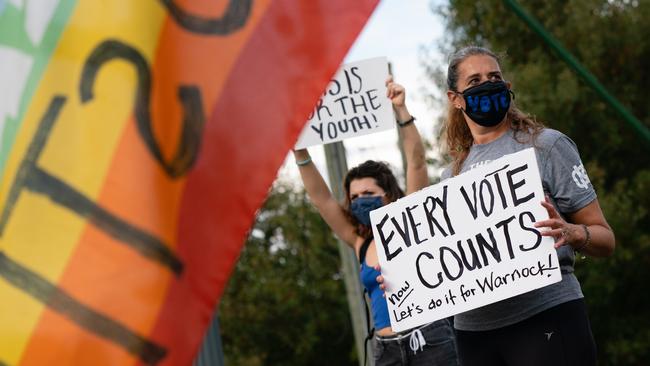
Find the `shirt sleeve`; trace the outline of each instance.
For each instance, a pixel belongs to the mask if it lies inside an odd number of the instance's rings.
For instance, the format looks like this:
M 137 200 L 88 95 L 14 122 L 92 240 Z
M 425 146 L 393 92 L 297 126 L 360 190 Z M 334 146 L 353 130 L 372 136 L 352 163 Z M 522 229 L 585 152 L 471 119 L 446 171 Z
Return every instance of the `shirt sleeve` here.
M 449 166 L 447 166 L 443 171 L 441 174 L 441 182 L 446 180 L 450 178 L 451 176 L 451 167 Z
M 574 212 L 584 207 L 596 199 L 596 194 L 579 155 L 576 145 L 571 139 L 564 135 L 560 134 L 548 151 L 543 172 L 545 182 L 550 194 L 554 199 L 560 211 L 564 213 Z

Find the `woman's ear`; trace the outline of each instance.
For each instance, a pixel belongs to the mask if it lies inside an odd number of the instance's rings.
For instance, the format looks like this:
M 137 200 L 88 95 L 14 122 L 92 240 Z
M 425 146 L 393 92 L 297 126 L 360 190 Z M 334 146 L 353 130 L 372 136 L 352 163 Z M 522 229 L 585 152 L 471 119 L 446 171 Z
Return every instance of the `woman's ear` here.
M 447 93 L 448 100 L 451 105 L 458 109 L 462 106 L 462 99 L 458 93 L 450 90 L 448 90 Z

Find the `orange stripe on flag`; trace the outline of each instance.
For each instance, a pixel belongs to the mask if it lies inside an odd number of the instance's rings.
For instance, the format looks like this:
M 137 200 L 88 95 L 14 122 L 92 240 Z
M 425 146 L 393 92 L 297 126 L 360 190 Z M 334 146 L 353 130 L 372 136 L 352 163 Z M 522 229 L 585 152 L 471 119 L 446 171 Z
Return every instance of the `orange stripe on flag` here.
M 152 339 L 164 345 L 174 345 L 162 364 L 168 365 L 188 364 L 196 351 L 235 262 L 254 217 L 255 210 L 260 206 L 287 152 L 293 145 L 316 101 L 376 4 L 374 0 L 357 1 L 335 0 L 309 1 L 277 1 L 272 2 L 229 75 L 227 83 L 206 126 L 201 154 L 194 169 L 188 177 L 181 208 L 177 251 L 187 265 L 187 270 L 181 278 L 174 280 Z

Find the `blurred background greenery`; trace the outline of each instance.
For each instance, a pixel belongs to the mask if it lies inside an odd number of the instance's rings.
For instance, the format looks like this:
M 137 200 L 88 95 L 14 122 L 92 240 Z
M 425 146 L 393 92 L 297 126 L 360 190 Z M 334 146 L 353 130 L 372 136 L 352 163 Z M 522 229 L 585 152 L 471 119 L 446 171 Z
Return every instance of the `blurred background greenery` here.
M 650 359 L 650 218 L 650 145 L 591 89 L 574 74 L 549 47 L 499 0 L 451 0 L 446 5 L 431 7 L 446 20 L 445 38 L 422 48 L 422 61 L 429 77 L 439 89 L 428 91 L 432 108 L 444 108 L 445 101 L 435 97 L 443 90 L 446 67 L 428 56 L 437 53 L 449 54 L 458 47 L 470 44 L 484 45 L 504 55 L 501 68 L 513 85 L 519 107 L 550 127 L 561 131 L 576 141 L 606 217 L 616 233 L 617 247 L 613 257 L 604 259 L 578 259 L 576 272 L 583 287 L 597 344 L 599 365 L 647 365 Z M 308 201 L 299 183 L 276 182 L 256 222 L 220 305 L 221 327 L 226 364 L 233 365 L 356 365 L 357 359 L 335 239 Z M 519 1 L 552 34 L 645 126 L 650 125 L 650 0 L 616 1 L 574 0 Z M 444 158 L 431 159 L 430 163 L 437 166 L 443 164 Z

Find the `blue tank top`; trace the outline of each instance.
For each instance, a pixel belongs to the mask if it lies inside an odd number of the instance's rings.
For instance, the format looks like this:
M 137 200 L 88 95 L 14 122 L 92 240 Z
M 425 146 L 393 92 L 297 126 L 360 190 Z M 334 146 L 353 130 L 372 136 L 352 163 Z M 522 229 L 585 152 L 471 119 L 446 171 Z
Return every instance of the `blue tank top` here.
M 383 292 L 379 286 L 379 284 L 376 279 L 380 272 L 371 267 L 367 266 L 365 259 L 365 257 L 361 263 L 360 276 L 361 280 L 371 299 L 371 307 L 373 315 L 374 325 L 375 329 L 381 329 L 390 326 L 390 321 L 386 299 L 382 295 Z

